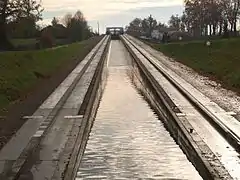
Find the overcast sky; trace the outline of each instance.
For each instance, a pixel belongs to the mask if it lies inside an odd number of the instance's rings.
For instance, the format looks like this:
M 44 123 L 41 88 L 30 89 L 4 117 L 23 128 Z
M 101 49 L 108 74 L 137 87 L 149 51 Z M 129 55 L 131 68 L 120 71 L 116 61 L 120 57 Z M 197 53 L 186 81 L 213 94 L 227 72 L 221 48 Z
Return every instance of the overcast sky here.
M 40 23 L 45 25 L 49 24 L 54 16 L 60 18 L 67 13 L 73 13 L 77 11 L 77 10 L 81 10 L 91 26 L 95 29 L 97 28 L 97 20 L 100 24 L 100 31 L 104 33 L 106 26 L 126 26 L 133 18 L 138 17 L 142 18 L 147 16 L 151 14 L 159 21 L 166 23 L 172 14 L 181 14 L 183 10 L 183 0 L 42 0 L 42 5 L 44 8 L 43 18 L 45 19 Z

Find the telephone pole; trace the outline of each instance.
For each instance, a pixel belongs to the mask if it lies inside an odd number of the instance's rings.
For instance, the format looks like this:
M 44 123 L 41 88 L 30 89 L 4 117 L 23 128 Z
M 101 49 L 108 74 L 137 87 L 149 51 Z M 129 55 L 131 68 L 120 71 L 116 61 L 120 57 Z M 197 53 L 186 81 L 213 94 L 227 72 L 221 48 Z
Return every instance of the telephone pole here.
M 98 26 L 98 35 L 100 35 L 99 32 L 99 21 L 97 22 Z

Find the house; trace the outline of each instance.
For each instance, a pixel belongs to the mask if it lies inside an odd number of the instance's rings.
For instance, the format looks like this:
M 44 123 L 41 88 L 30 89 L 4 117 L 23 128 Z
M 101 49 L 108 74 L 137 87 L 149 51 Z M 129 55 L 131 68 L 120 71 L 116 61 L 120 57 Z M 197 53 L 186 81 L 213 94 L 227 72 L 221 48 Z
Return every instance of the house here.
M 166 41 L 174 41 L 183 40 L 187 40 L 192 36 L 187 32 L 178 31 L 177 29 L 169 27 L 160 27 L 160 28 L 153 30 L 151 34 L 151 38 L 155 40 L 161 41 L 163 38 L 164 34 L 167 35 L 167 39 L 169 39 Z
M 191 36 L 188 32 L 176 31 L 170 31 L 168 32 L 169 40 L 172 41 L 187 40 L 188 40 L 192 37 Z
M 163 36 L 163 32 L 161 32 L 158 30 L 153 30 L 151 34 L 152 39 L 159 40 L 161 40 Z
M 67 28 L 60 24 L 55 24 L 57 25 L 53 26 L 50 25 L 46 27 L 41 30 L 41 34 L 46 33 L 47 33 L 55 38 L 59 39 L 57 38 L 62 39 L 67 38 Z
M 174 28 L 166 27 L 159 27 L 155 29 L 154 29 L 151 34 L 151 38 L 155 40 L 162 40 L 164 33 L 168 33 L 168 32 L 176 30 Z

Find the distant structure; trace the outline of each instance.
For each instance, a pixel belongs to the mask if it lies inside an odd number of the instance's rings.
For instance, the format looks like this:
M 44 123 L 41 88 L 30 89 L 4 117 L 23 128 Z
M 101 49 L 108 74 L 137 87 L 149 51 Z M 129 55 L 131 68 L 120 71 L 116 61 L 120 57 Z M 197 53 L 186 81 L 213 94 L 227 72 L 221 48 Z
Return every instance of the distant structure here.
M 114 39 L 119 39 L 119 36 L 124 34 L 124 28 L 122 27 L 107 27 L 106 29 L 106 33 L 107 35 L 111 35 L 111 38 Z
M 118 34 L 116 33 L 123 34 L 124 34 L 124 28 L 122 27 L 107 27 L 106 29 L 106 33 L 107 35 L 114 34 Z
M 181 39 L 182 40 L 186 40 L 190 38 L 192 36 L 189 33 L 176 30 L 177 29 L 167 27 L 163 27 L 163 28 L 154 29 L 151 34 L 151 38 L 155 40 L 160 41 L 166 38 L 166 36 L 168 36 L 167 39 L 172 41 L 176 41 Z
M 158 30 L 153 30 L 151 34 L 151 36 L 153 39 L 160 40 L 163 38 L 163 33 L 165 32 L 161 32 Z

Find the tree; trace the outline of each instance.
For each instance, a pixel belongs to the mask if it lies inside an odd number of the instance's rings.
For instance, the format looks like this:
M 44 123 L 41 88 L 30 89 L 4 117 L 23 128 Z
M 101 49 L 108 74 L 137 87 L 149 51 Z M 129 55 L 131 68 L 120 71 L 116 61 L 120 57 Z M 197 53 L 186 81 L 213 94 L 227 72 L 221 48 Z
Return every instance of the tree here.
M 169 22 L 169 26 L 173 28 L 174 28 L 179 31 L 181 28 L 181 20 L 179 16 L 177 14 L 176 16 L 172 15 L 170 18 Z
M 73 16 L 70 14 L 66 14 L 62 20 L 63 23 L 67 29 L 68 33 L 68 37 L 71 41 L 75 42 L 76 41 L 80 41 L 89 37 L 93 35 L 92 34 L 85 18 L 82 12 L 81 11 L 77 11 Z
M 78 41 L 84 40 L 85 39 L 89 37 L 90 35 L 91 37 L 91 32 L 86 20 L 82 12 L 81 11 L 77 11 L 72 19 L 72 31 L 71 35 L 73 40 Z
M 189 31 L 190 28 L 189 25 L 186 14 L 184 12 L 183 15 L 179 18 L 181 18 L 181 27 L 180 28 L 182 32 L 187 31 Z
M 22 17 L 17 19 L 13 21 L 12 21 L 7 24 L 7 31 L 11 38 L 31 38 L 35 37 L 37 32 L 37 28 L 36 24 L 35 19 L 34 19 L 30 17 Z
M 228 30 L 229 25 L 230 27 L 230 31 L 234 32 L 236 36 L 237 28 L 237 22 L 239 17 L 240 5 L 240 0 L 185 0 L 185 9 L 184 13 L 185 17 L 185 22 L 187 22 L 188 26 L 188 30 L 193 32 L 193 34 L 198 35 L 216 35 L 218 30 L 219 33 L 217 34 L 222 35 L 222 31 L 224 30 L 225 35 Z
M 40 4 L 35 0 L 1 0 L 0 3 L 0 40 L 1 38 L 0 45 L 0 49 L 4 50 L 13 48 L 9 40 L 8 39 L 6 28 L 8 22 L 12 21 L 17 20 L 24 17 L 31 18 L 37 21 L 41 18 L 41 14 L 43 10 Z
M 72 14 L 70 13 L 69 13 L 65 15 L 62 20 L 63 25 L 68 28 L 70 26 L 72 18 Z
M 143 20 L 139 18 L 135 18 L 134 20 L 130 22 L 129 26 L 127 26 L 127 33 L 132 35 L 134 36 L 138 36 L 142 35 L 146 36 L 151 37 L 151 35 L 154 29 L 167 29 L 167 27 L 166 25 L 159 22 L 159 24 L 156 19 L 154 19 L 151 15 L 148 17 L 143 19 Z
M 158 24 L 155 18 L 154 20 L 151 15 L 147 18 L 144 18 L 142 21 L 142 26 L 141 24 L 143 32 L 149 37 L 151 37 L 151 35 L 152 31 L 156 28 Z
M 142 29 L 141 24 L 142 24 L 142 20 L 139 18 L 135 18 L 134 20 L 130 22 L 129 26 L 128 26 L 126 31 L 128 31 L 126 32 L 134 36 L 139 36 L 141 33 Z
M 79 9 L 75 14 L 74 17 L 75 20 L 83 22 L 86 22 L 85 18 L 83 14 Z
M 151 14 L 148 18 L 149 26 L 149 31 L 150 37 L 152 32 L 157 26 L 157 23 L 156 19 L 153 19 Z
M 153 19 L 151 15 L 149 17 L 144 19 L 142 22 L 142 26 L 143 30 L 147 35 L 149 37 L 150 37 L 153 30 L 157 27 L 157 23 L 156 19 Z
M 202 35 L 202 31 L 204 27 L 204 16 L 205 18 L 204 11 L 205 13 L 204 9 L 205 5 L 203 2 L 203 0 L 199 1 L 200 0 L 185 0 L 185 15 L 186 19 L 185 19 L 188 24 L 188 28 L 189 32 L 193 34 L 194 36 L 198 36 Z
M 222 0 L 222 4 L 224 7 L 225 13 L 227 18 L 230 25 L 230 29 L 236 33 L 237 31 L 237 21 L 239 16 L 240 4 L 240 0 Z
M 10 2 L 7 0 L 2 0 L 1 2 L 0 0 L 1 5 L 0 3 L 0 40 L 1 38 L 0 45 L 0 50 L 3 49 L 7 49 L 12 48 L 12 46 L 10 42 L 8 40 L 6 30 L 7 17 L 8 17 L 12 14 L 14 14 L 17 9 L 17 7 L 16 2 Z
M 55 26 L 59 24 L 59 20 L 55 17 L 54 17 L 51 23 L 52 23 L 52 26 Z

